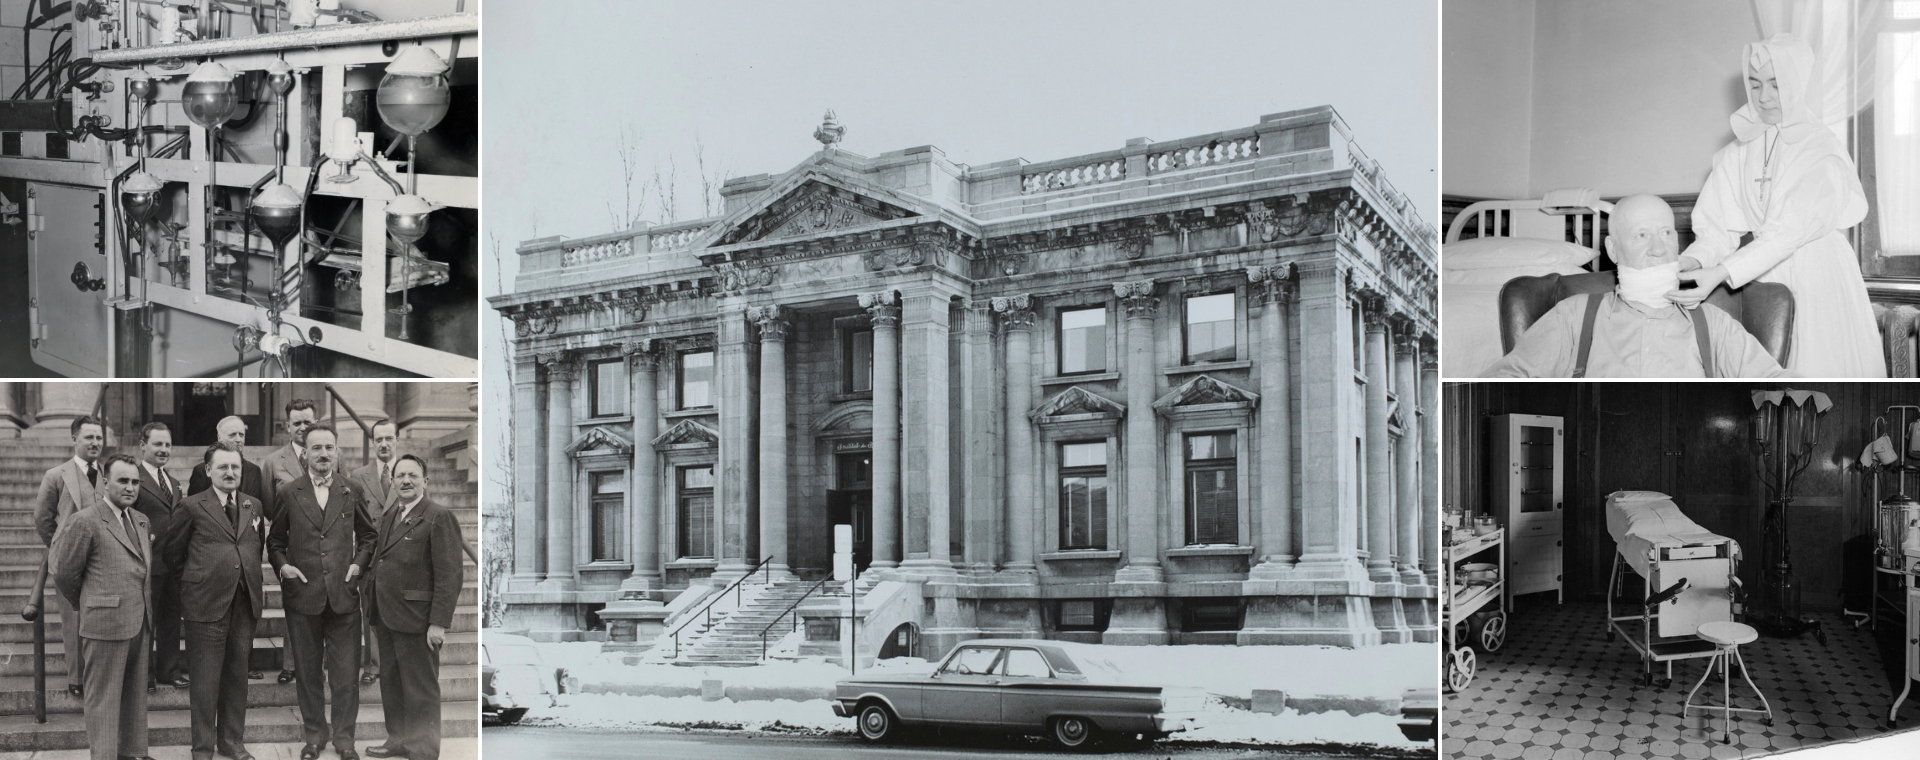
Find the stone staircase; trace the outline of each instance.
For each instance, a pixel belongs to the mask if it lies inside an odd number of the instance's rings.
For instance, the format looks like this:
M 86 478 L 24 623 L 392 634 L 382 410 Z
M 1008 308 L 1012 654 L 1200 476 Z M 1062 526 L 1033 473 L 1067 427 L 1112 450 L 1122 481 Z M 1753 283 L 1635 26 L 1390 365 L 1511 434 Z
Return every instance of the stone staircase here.
M 33 509 L 43 472 L 72 456 L 65 442 L 8 441 L 0 444 L 0 752 L 81 749 L 87 747 L 81 702 L 66 693 L 67 656 L 61 637 L 61 618 L 50 581 L 44 605 L 47 676 L 47 724 L 34 722 L 33 669 L 33 625 L 19 617 L 46 552 L 33 527 Z M 266 676 L 248 684 L 247 742 L 297 742 L 303 740 L 295 685 L 275 682 L 281 666 L 278 645 L 285 639 L 285 617 L 276 576 L 263 564 L 266 604 L 255 637 L 250 666 Z M 444 737 L 478 736 L 479 640 L 478 568 L 467 561 L 453 627 L 441 655 L 442 725 Z M 478 541 L 478 487 L 452 459 L 437 454 L 427 443 L 402 440 L 401 452 L 418 454 L 428 463 L 431 497 L 457 514 L 465 541 Z M 149 696 L 149 740 L 155 749 L 191 744 L 188 690 L 163 686 Z M 355 735 L 362 747 L 385 738 L 378 683 L 360 686 L 361 707 Z M 177 447 L 167 473 L 184 486 L 205 447 Z M 251 446 L 244 449 L 248 461 L 258 463 L 277 447 Z M 343 468 L 350 471 L 362 463 L 359 449 L 342 450 Z M 108 450 L 138 454 L 137 449 L 121 448 Z
M 791 615 L 787 610 L 814 586 L 813 582 L 790 581 L 768 584 L 746 584 L 749 594 L 739 608 L 723 616 L 716 611 L 711 629 L 702 622 L 691 623 L 686 631 L 697 635 L 690 647 L 683 648 L 681 657 L 673 664 L 691 666 L 715 665 L 724 666 L 742 666 L 759 664 L 762 652 L 762 631 L 778 619 L 781 623 L 767 633 L 767 644 L 770 648 L 792 629 Z

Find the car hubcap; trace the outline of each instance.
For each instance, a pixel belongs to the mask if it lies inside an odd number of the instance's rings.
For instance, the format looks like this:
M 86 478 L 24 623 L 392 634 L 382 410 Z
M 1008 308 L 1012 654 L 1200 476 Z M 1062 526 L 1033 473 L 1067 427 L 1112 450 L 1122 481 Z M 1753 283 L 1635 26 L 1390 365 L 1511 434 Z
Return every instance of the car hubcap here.
M 863 732 L 872 737 L 878 737 L 886 731 L 887 716 L 879 709 L 871 708 L 863 714 L 862 725 Z
M 1068 743 L 1078 743 L 1084 740 L 1087 732 L 1085 724 L 1075 718 L 1061 721 L 1060 730 L 1061 739 Z

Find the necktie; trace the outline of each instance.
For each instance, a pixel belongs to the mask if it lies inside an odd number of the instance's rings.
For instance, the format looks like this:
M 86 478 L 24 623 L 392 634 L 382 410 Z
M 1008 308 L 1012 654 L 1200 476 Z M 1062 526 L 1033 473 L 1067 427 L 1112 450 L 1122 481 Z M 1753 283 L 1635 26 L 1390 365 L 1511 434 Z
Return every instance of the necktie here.
M 161 469 L 159 473 L 162 485 L 167 494 L 170 499 L 174 498 L 177 494 L 171 481 L 165 470 Z
M 90 484 L 93 488 L 98 486 L 98 471 L 94 463 L 89 462 L 87 468 L 87 473 Z
M 141 550 L 142 538 L 136 530 L 126 509 L 119 509 L 118 511 L 125 531 L 129 539 L 136 548 L 136 554 L 144 554 Z
M 237 532 L 239 525 L 239 519 L 236 501 L 232 499 L 230 495 L 222 495 L 222 500 L 230 522 Z

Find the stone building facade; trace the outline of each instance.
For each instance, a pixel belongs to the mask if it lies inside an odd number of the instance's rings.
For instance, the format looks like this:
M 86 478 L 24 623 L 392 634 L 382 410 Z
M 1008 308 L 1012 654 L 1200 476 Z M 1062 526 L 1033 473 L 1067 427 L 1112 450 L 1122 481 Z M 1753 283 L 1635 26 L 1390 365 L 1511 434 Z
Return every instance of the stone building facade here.
M 580 238 L 525 241 L 516 291 L 492 301 L 515 325 L 512 573 L 504 591 L 507 625 L 558 637 L 599 625 L 603 604 L 655 600 L 738 578 L 765 561 L 764 577 L 816 579 L 830 571 L 834 524 L 853 524 L 865 578 L 911 585 L 915 624 L 935 653 L 977 635 L 1025 635 L 1120 643 L 1370 644 L 1436 640 L 1437 470 L 1436 237 L 1329 107 L 1267 115 L 1251 127 L 1053 161 L 958 165 L 929 145 L 864 158 L 837 147 L 844 129 L 829 117 L 816 133 L 824 148 L 787 172 L 727 180 L 721 217 Z

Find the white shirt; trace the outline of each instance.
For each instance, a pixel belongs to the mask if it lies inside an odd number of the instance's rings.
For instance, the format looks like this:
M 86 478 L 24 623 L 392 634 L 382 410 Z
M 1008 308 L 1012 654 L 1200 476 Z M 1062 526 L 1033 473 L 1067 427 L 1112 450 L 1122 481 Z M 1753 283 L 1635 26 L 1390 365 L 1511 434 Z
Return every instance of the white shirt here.
M 324 480 L 309 471 L 308 476 L 313 485 L 317 501 L 323 512 L 328 505 L 331 484 L 333 477 L 332 473 Z
M 424 500 L 424 494 L 402 507 L 397 519 L 397 523 L 404 523 L 413 508 L 419 504 Z

